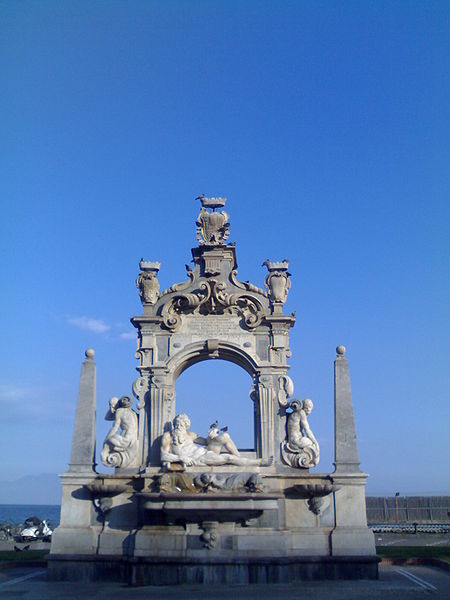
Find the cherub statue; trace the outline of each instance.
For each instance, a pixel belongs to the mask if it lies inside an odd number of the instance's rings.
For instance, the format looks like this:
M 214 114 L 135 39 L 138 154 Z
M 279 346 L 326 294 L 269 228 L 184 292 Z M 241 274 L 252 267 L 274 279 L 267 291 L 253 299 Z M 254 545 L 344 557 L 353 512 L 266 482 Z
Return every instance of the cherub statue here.
M 172 431 L 163 434 L 161 445 L 161 459 L 163 466 L 169 467 L 171 463 L 180 463 L 183 467 L 195 465 L 210 466 L 228 465 L 245 466 L 251 465 L 266 466 L 272 464 L 274 458 L 266 459 L 253 459 L 242 457 L 228 433 L 223 430 L 219 430 L 217 422 L 211 425 L 206 439 L 189 430 L 191 425 L 189 417 L 184 412 L 174 418 Z
M 320 451 L 318 443 L 310 428 L 307 417 L 311 412 L 313 408 L 313 403 L 311 399 L 299 400 L 295 399 L 290 402 L 289 407 L 291 410 L 287 420 L 287 437 L 282 448 L 282 455 L 285 461 L 292 466 L 306 468 L 317 465 L 320 457 Z
M 132 399 L 126 395 L 120 398 L 114 397 L 110 399 L 109 408 L 104 420 L 114 421 L 114 424 L 106 436 L 101 454 L 102 461 L 106 466 L 123 467 L 128 466 L 137 458 L 137 446 L 138 424 L 137 414 L 132 408 Z

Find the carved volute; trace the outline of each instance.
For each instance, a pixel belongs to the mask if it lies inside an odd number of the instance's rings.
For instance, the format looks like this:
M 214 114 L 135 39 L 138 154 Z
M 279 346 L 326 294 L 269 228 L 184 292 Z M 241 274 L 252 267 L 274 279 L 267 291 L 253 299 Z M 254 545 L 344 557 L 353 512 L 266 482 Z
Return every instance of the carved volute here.
M 133 318 L 132 322 L 138 330 L 138 346 L 136 354 L 140 362 L 138 369 L 141 375 L 135 387 L 140 408 L 144 402 L 149 406 L 145 418 L 152 422 L 142 426 L 143 436 L 150 436 L 144 443 L 151 450 L 151 464 L 156 460 L 158 439 L 169 426 L 176 413 L 175 389 L 177 376 L 190 365 L 201 360 L 216 358 L 232 361 L 244 368 L 256 381 L 262 372 L 270 372 L 271 387 L 255 387 L 255 437 L 258 441 L 257 450 L 261 458 L 269 458 L 272 454 L 276 463 L 281 463 L 280 445 L 283 427 L 279 422 L 279 407 L 285 407 L 294 387 L 287 376 L 289 351 L 289 331 L 295 322 L 295 316 L 283 314 L 282 308 L 287 296 L 290 284 L 287 260 L 280 263 L 265 263 L 269 271 L 265 281 L 267 291 L 252 283 L 240 281 L 237 272 L 236 249 L 234 243 L 226 244 L 229 233 L 229 215 L 222 210 L 226 202 L 225 198 L 208 198 L 200 196 L 202 207 L 196 222 L 198 246 L 192 249 L 192 265 L 186 265 L 187 277 L 185 281 L 174 284 L 160 292 L 157 277 L 160 264 L 140 261 L 141 272 L 137 282 L 145 314 Z M 153 377 L 166 377 L 168 389 L 173 389 L 173 400 L 169 404 L 166 392 L 162 393 Z M 274 435 L 267 433 L 266 428 L 276 431 Z

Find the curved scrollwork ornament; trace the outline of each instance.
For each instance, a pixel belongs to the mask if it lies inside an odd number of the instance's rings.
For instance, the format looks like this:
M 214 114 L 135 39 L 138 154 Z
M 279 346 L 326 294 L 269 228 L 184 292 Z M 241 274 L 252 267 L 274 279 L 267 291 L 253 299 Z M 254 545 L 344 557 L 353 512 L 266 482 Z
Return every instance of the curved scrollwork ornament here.
M 189 286 L 193 283 L 194 279 L 194 273 L 191 268 L 187 263 L 185 266 L 188 278 L 187 281 L 175 284 L 164 290 L 160 295 L 160 298 L 170 293 L 182 291 L 190 287 Z
M 277 396 L 278 400 L 280 406 L 284 407 L 288 406 L 288 399 L 294 392 L 294 385 L 292 380 L 288 375 L 283 375 L 278 378 L 279 387 Z
M 145 405 L 145 395 L 148 390 L 148 379 L 144 377 L 139 377 L 134 381 L 132 388 L 133 394 L 138 401 L 137 408 L 142 409 Z
M 244 290 L 258 294 L 262 295 L 262 296 L 267 298 L 268 296 L 267 292 L 255 285 L 247 281 L 243 282 L 237 279 L 237 269 L 233 269 L 230 274 L 230 281 L 237 287 Z
M 264 314 L 264 308 L 258 299 L 250 294 L 240 293 L 230 294 L 225 291 L 226 283 L 212 279 L 203 282 L 195 292 L 177 295 L 164 305 L 161 314 L 165 327 L 171 331 L 175 331 L 182 325 L 182 314 L 194 314 L 198 313 L 206 315 L 211 314 L 237 314 L 241 316 L 245 327 L 251 330 L 261 324 Z

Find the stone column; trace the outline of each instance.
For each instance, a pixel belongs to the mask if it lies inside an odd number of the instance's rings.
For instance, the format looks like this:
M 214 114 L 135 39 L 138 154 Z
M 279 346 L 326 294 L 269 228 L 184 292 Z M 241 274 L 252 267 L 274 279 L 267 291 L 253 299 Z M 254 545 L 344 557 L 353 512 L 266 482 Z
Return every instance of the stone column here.
M 337 357 L 334 363 L 335 435 L 335 473 L 360 473 L 360 466 L 358 454 L 350 381 L 348 361 L 344 356 L 346 349 L 341 345 L 336 348 Z
M 78 398 L 69 467 L 69 473 L 92 474 L 95 470 L 96 416 L 96 365 L 94 361 L 94 350 L 88 349 L 85 353 L 86 359 L 82 364 Z

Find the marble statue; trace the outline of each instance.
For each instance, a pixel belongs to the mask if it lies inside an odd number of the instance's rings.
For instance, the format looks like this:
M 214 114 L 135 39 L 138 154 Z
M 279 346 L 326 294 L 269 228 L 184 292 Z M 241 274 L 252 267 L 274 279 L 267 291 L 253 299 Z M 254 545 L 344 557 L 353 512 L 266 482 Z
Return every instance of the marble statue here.
M 206 472 L 197 474 L 193 473 L 172 471 L 160 474 L 154 486 L 156 492 L 171 493 L 196 493 L 233 492 L 237 491 L 241 493 L 262 493 L 264 489 L 262 474 L 242 471 L 236 473 L 218 473 Z
M 227 431 L 229 429 L 226 427 L 219 429 L 218 423 L 216 420 L 209 428 L 206 440 L 207 449 L 219 455 L 223 450 L 235 456 L 239 456 L 239 452 Z
M 116 397 L 111 398 L 109 405 L 109 409 L 104 420 L 115 421 L 105 439 L 101 455 L 101 460 L 105 466 L 120 467 L 126 467 L 133 463 L 137 457 L 137 442 L 138 422 L 137 415 L 132 408 L 132 400 L 129 396 L 124 396 L 119 399 Z
M 261 474 L 241 472 L 236 474 L 212 473 L 204 473 L 196 476 L 193 480 L 195 486 L 204 492 L 211 491 L 230 491 L 261 492 L 264 490 Z
M 172 431 L 163 434 L 161 445 L 161 459 L 163 466 L 167 467 L 172 463 L 180 463 L 183 467 L 196 465 L 209 466 L 229 465 L 244 466 L 252 465 L 265 466 L 272 464 L 274 458 L 266 459 L 253 459 L 242 457 L 228 433 L 219 429 L 216 422 L 210 428 L 206 439 L 189 430 L 191 423 L 187 414 L 181 413 L 174 418 Z
M 288 464 L 294 467 L 307 468 L 315 466 L 319 463 L 320 451 L 318 443 L 313 433 L 310 428 L 307 417 L 311 412 L 313 408 L 313 402 L 309 398 L 303 401 L 295 399 L 290 402 L 289 407 L 291 410 L 287 420 L 287 436 L 282 448 L 282 455 L 285 461 Z

